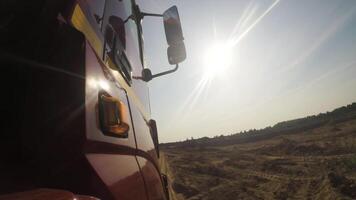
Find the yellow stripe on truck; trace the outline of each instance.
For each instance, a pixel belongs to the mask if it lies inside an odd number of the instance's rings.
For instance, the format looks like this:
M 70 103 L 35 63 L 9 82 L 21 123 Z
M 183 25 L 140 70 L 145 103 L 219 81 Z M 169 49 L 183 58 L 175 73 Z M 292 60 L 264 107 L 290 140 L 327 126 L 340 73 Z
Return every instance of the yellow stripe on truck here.
M 102 42 L 97 35 L 89 22 L 86 17 L 84 13 L 80 7 L 79 4 L 77 4 L 74 10 L 71 21 L 74 27 L 83 33 L 87 39 L 94 49 L 97 55 L 101 55 L 103 51 L 103 47 Z
M 102 42 L 89 22 L 79 4 L 78 3 L 75 7 L 71 20 L 71 22 L 75 28 L 82 32 L 91 45 L 93 47 L 96 54 L 99 55 L 98 58 L 102 58 L 101 57 L 103 50 L 103 46 Z M 111 73 L 113 75 L 120 85 L 120 86 L 126 90 L 127 94 L 133 102 L 138 108 L 145 119 L 147 121 L 151 120 L 150 119 L 150 115 L 146 110 L 144 106 L 137 96 L 134 90 L 128 85 L 124 79 L 121 74 L 114 70 L 111 69 L 116 68 L 115 64 L 109 59 L 108 60 L 105 64 L 105 66 Z M 98 62 L 102 62 L 101 60 Z

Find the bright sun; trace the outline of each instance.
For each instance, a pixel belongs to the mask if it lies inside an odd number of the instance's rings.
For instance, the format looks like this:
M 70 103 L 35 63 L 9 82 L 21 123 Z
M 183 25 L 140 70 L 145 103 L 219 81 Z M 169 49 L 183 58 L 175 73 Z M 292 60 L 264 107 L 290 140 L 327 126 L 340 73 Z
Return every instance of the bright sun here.
M 208 79 L 212 79 L 216 76 L 225 74 L 226 71 L 230 66 L 232 62 L 232 53 L 233 45 L 227 42 L 216 42 L 206 50 L 204 60 L 204 77 Z

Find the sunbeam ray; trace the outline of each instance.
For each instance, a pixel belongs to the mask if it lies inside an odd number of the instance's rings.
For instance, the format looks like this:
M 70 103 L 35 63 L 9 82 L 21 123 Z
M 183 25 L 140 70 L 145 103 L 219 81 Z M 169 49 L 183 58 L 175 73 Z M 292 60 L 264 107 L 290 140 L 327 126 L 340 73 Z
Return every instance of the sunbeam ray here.
M 247 35 L 249 31 L 250 31 L 278 4 L 280 0 L 276 0 L 268 9 L 251 24 L 248 28 L 235 38 L 232 36 L 240 32 L 241 28 L 245 26 L 256 11 L 256 7 L 251 4 L 246 8 L 240 19 L 235 26 L 231 34 L 232 37 L 226 42 L 227 48 L 231 48 L 233 46 L 237 45 L 240 40 Z M 181 119 L 184 119 L 187 114 L 194 109 L 199 99 L 208 97 L 206 93 L 204 96 L 204 91 L 208 90 L 211 84 L 212 80 L 211 74 L 205 74 L 202 78 L 198 83 L 186 100 L 178 110 L 177 108 L 177 116 L 180 116 Z M 215 23 L 215 19 L 213 16 L 213 24 L 212 26 L 213 30 L 214 38 L 217 39 L 217 31 Z M 210 73 L 217 73 L 217 71 L 213 71 Z M 221 49 L 222 52 L 225 49 Z M 212 67 L 217 67 L 216 65 Z
M 237 36 L 239 37 L 232 39 L 235 46 L 250 32 L 264 17 L 271 12 L 271 11 L 280 1 L 281 0 L 276 0 L 267 10 L 252 23 L 244 32 Z
M 230 38 L 231 38 L 235 35 L 241 34 L 240 33 L 247 24 L 251 19 L 252 17 L 255 13 L 257 9 L 257 6 L 253 6 L 255 5 L 251 2 L 244 10 L 241 16 L 238 20 L 233 29 L 229 37 Z

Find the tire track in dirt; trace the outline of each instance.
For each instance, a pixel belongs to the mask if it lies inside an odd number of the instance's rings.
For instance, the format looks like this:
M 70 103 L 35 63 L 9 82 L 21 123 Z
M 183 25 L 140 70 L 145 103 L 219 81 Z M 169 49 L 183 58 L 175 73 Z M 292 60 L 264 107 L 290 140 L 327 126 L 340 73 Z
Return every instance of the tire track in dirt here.
M 319 176 L 311 177 L 296 177 L 285 175 L 279 175 L 266 173 L 258 171 L 246 170 L 244 170 L 242 174 L 243 174 L 246 176 L 254 176 L 270 180 L 275 181 L 279 181 L 281 180 L 286 181 L 290 180 L 299 181 L 314 180 L 318 180 L 323 177 Z

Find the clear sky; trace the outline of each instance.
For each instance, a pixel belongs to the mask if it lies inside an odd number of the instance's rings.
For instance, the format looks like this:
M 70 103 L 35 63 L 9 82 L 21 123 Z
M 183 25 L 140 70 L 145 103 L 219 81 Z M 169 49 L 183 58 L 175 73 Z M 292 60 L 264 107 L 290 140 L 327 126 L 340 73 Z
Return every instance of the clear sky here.
M 178 5 L 187 52 L 187 58 L 176 73 L 152 80 L 149 84 L 150 90 L 152 118 L 157 119 L 160 142 L 177 141 L 192 137 L 197 138 L 205 136 L 211 137 L 216 135 L 236 133 L 243 130 L 266 127 L 278 122 L 324 112 L 356 101 L 356 0 L 218 0 L 137 0 L 138 4 L 144 2 L 141 11 L 161 13 L 172 5 Z M 159 72 L 170 68 L 166 55 L 167 46 L 163 28 L 162 19 L 147 17 L 143 20 L 147 66 L 154 72 Z

